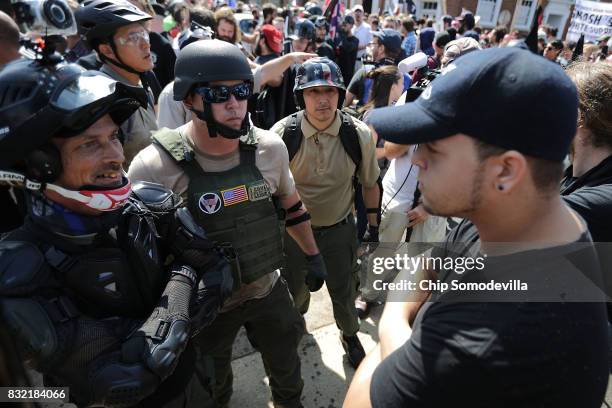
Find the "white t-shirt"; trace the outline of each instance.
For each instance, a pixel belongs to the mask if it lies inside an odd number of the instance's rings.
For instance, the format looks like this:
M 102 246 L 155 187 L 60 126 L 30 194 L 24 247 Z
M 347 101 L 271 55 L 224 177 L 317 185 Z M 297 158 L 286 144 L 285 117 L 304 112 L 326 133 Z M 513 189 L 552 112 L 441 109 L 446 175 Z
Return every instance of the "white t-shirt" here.
M 352 29 L 352 33 L 359 41 L 359 47 L 369 44 L 372 40 L 371 26 L 363 21 L 360 26 L 354 25 Z M 357 58 L 361 58 L 367 50 L 363 49 L 358 51 Z
M 398 158 L 391 160 L 389 167 L 382 181 L 383 186 L 382 211 L 406 212 L 413 207 L 414 194 L 417 186 L 418 166 L 413 165 L 411 161 L 412 155 L 416 149 L 416 146 L 411 146 L 406 154 Z

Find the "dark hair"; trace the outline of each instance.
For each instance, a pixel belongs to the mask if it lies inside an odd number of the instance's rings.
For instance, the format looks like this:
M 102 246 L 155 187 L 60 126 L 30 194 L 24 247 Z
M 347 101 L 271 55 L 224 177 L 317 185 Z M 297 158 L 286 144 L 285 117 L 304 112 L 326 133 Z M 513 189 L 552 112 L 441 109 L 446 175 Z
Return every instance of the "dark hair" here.
M 553 193 L 558 194 L 560 181 L 562 177 L 564 166 L 563 162 L 558 162 L 525 155 L 525 156 L 535 187 L 543 193 Z M 490 157 L 500 155 L 506 152 L 508 149 L 488 144 L 474 138 L 478 157 L 481 162 Z
M 413 19 L 411 18 L 406 18 L 402 20 L 402 25 L 407 32 L 411 32 L 414 31 L 415 23 Z
M 579 99 L 579 120 L 578 124 L 588 129 L 591 133 L 591 143 L 595 146 L 612 148 L 612 65 L 604 62 L 591 63 L 587 61 L 582 61 L 570 65 L 566 71 L 577 87 Z
M 273 16 L 277 11 L 277 6 L 271 3 L 264 3 L 262 7 L 262 12 L 264 21 L 266 21 L 269 16 Z
M 495 35 L 494 33 L 496 43 L 500 43 L 504 38 L 507 33 L 507 28 L 504 26 L 497 26 L 495 29 Z
M 184 21 L 184 17 L 189 18 L 191 10 L 190 9 L 185 3 L 178 3 L 172 8 L 171 13 L 172 16 L 175 22 L 180 26 Z M 187 11 L 187 13 L 184 12 Z
M 426 27 L 433 27 L 434 21 L 432 19 L 428 19 L 426 22 Z
M 393 65 L 385 65 L 370 71 L 365 77 L 372 79 L 372 84 L 368 102 L 359 110 L 362 114 L 363 113 L 372 109 L 387 106 L 390 92 L 392 86 L 400 80 L 402 76 L 397 66 Z
M 214 15 L 211 10 L 203 7 L 196 7 L 191 10 L 190 15 L 191 20 L 198 24 L 199 24 L 205 27 L 210 27 L 214 31 L 216 27 L 216 23 Z
M 557 50 L 563 50 L 564 46 L 563 42 L 560 40 L 554 40 L 549 43 L 553 48 L 554 48 Z

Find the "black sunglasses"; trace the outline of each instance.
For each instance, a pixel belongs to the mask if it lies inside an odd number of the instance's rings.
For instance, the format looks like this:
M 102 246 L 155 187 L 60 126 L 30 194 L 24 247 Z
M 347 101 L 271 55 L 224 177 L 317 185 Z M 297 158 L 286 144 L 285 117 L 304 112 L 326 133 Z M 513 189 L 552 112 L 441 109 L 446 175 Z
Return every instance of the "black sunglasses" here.
M 215 86 L 203 86 L 195 88 L 195 92 L 202 97 L 205 103 L 221 103 L 226 102 L 230 99 L 230 95 L 234 95 L 237 100 L 247 100 L 252 94 L 252 84 L 248 83 L 242 83 L 232 86 L 227 86 L 223 85 Z

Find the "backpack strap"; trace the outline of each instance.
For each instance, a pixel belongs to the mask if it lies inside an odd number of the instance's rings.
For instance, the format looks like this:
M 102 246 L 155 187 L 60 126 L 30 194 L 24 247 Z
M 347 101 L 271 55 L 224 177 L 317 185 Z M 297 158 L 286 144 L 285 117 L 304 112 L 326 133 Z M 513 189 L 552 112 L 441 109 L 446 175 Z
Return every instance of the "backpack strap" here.
M 301 129 L 301 122 L 303 118 L 303 111 L 299 111 L 291 115 L 288 120 L 282 138 L 287 148 L 289 156 L 289 163 L 294 158 L 300 147 L 303 139 L 303 135 Z
M 359 136 L 352 118 L 346 112 L 339 111 L 340 116 L 342 121 L 339 133 L 340 140 L 344 149 L 356 166 L 355 172 L 357 172 L 362 161 L 362 153 L 359 141 Z

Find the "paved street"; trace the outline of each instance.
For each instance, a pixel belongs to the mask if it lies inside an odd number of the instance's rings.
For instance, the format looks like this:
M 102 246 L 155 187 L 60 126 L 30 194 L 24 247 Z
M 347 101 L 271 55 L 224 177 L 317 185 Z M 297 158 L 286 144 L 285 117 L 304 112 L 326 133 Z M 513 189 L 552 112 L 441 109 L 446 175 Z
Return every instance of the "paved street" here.
M 354 371 L 345 358 L 339 339 L 339 332 L 334 322 L 329 295 L 325 287 L 320 291 L 312 294 L 310 310 L 306 316 L 307 327 L 309 334 L 305 335 L 300 346 L 300 355 L 302 363 L 302 374 L 305 384 L 302 400 L 305 408 L 341 408 L 347 387 L 352 378 Z M 229 408 L 272 408 L 271 397 L 260 356 L 250 345 L 242 329 L 234 346 L 234 359 L 232 364 L 234 371 L 234 393 Z M 374 346 L 377 340 L 376 322 L 383 308 L 377 306 L 366 320 L 362 321 L 359 336 L 367 352 Z M 608 386 L 606 400 L 612 407 L 612 386 Z M 73 404 L 59 404 L 61 407 L 72 408 Z M 58 404 L 48 404 L 47 407 L 58 407 Z

